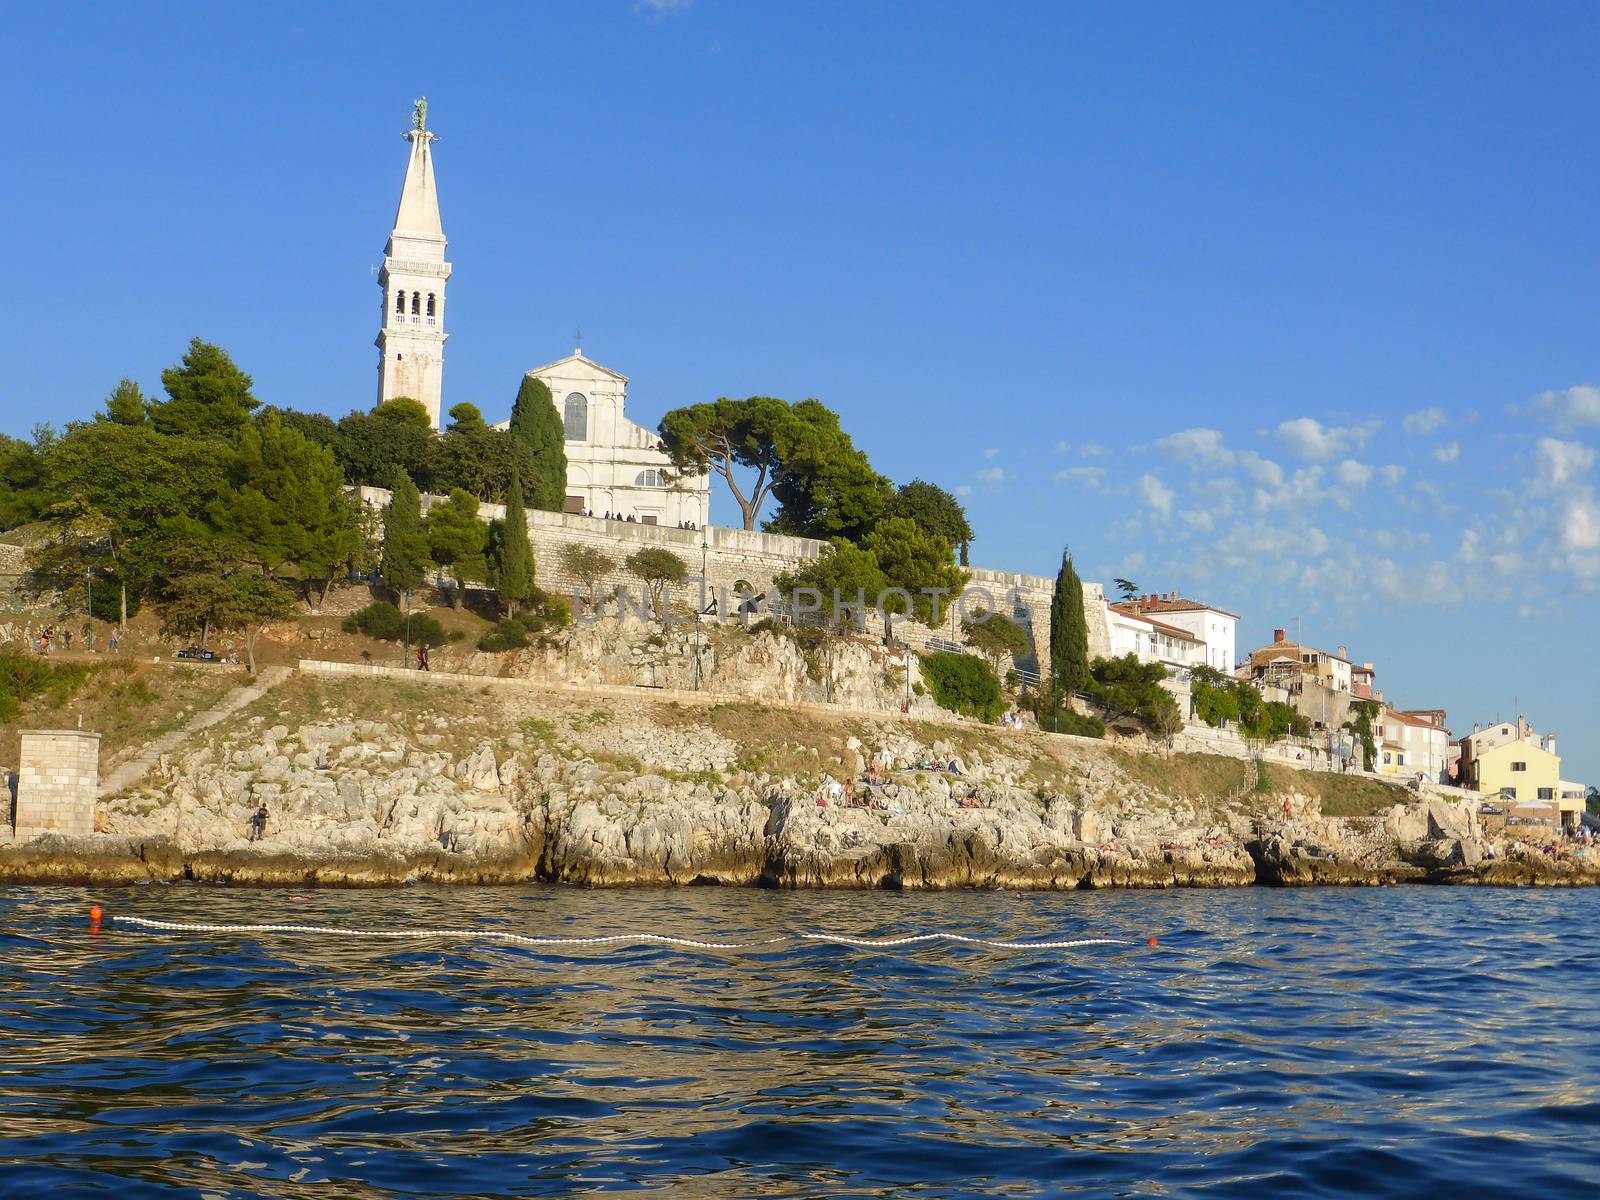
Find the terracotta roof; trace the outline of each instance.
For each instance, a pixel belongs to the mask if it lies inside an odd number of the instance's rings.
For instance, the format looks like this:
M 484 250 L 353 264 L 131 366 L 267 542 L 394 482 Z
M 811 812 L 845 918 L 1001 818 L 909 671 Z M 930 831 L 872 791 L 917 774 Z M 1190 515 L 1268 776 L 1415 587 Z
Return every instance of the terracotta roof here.
M 1390 709 L 1385 712 L 1385 717 L 1391 717 L 1400 722 L 1411 726 L 1431 729 L 1440 728 L 1432 722 L 1398 710 Z
M 1143 611 L 1150 612 L 1210 611 L 1236 619 L 1240 619 L 1238 614 L 1230 612 L 1214 605 L 1186 599 L 1173 594 L 1171 599 L 1136 597 L 1126 603 L 1136 606 Z

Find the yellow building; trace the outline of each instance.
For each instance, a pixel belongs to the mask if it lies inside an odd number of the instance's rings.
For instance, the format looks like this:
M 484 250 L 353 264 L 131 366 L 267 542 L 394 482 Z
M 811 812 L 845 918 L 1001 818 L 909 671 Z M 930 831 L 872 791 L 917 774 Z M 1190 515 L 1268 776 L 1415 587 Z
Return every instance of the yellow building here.
M 1555 735 L 1540 736 L 1520 716 L 1515 723 L 1496 724 L 1461 739 L 1461 774 L 1462 786 L 1510 803 L 1512 814 L 1555 826 L 1559 825 L 1560 759 L 1555 750 Z

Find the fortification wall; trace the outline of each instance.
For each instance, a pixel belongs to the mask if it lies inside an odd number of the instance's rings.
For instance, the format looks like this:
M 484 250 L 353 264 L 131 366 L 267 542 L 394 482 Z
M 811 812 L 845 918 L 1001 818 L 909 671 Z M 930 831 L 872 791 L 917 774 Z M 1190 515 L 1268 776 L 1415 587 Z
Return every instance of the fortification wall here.
M 76 837 L 94 832 L 94 815 L 98 789 L 99 733 L 77 730 L 22 731 L 20 735 L 20 752 L 13 826 L 17 840 L 24 840 L 49 831 Z
M 527 510 L 528 530 L 540 586 L 564 595 L 587 592 L 584 583 L 565 569 L 560 551 L 567 545 L 583 545 L 606 553 L 618 566 L 599 586 L 603 595 L 620 586 L 637 594 L 640 581 L 621 565 L 637 549 L 660 546 L 683 559 L 696 581 L 677 595 L 680 602 L 698 601 L 699 576 L 705 577 L 708 598 L 745 590 L 754 595 L 772 592 L 774 577 L 816 560 L 828 546 L 824 541 L 717 526 L 690 529 L 605 520 L 574 514 Z M 1017 664 L 1034 671 L 1048 658 L 1053 577 L 970 567 L 970 588 L 1031 630 L 1038 657 Z M 918 650 L 964 640 L 947 604 L 938 629 L 896 620 L 895 637 Z M 1090 657 L 1110 653 L 1101 584 L 1083 583 Z M 378 509 L 389 502 L 388 490 L 363 486 L 356 490 L 364 503 Z M 504 519 L 504 505 L 481 504 L 480 515 L 485 521 Z M 865 629 L 868 634 L 882 636 L 882 619 L 869 613 Z M 424 510 L 445 498 L 431 495 L 423 497 Z M 970 610 L 982 606 L 976 594 L 968 600 Z

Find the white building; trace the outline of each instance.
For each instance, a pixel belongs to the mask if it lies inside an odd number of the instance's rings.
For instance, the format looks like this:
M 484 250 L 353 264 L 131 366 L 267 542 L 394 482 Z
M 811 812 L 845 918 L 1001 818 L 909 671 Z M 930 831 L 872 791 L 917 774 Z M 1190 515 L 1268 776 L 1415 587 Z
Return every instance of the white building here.
M 1204 643 L 1204 652 L 1200 662 L 1224 674 L 1231 674 L 1235 666 L 1236 634 L 1238 615 L 1204 603 L 1185 599 L 1175 593 L 1136 596 L 1120 604 L 1120 608 L 1142 615 L 1154 617 L 1164 624 L 1183 630 Z
M 568 479 L 565 512 L 627 518 L 646 524 L 705 526 L 709 518 L 710 476 L 690 476 L 674 482 L 670 459 L 660 450 L 656 433 L 627 419 L 625 412 L 627 377 L 585 357 L 578 349 L 571 355 L 526 373 L 545 382 L 564 423 Z
M 1172 669 L 1181 670 L 1204 663 L 1206 650 L 1204 641 L 1184 629 L 1146 615 L 1125 604 L 1105 604 L 1105 617 L 1111 657 L 1122 657 L 1132 653 L 1140 662 L 1160 662 Z
M 1380 734 L 1376 767 L 1381 773 L 1412 777 L 1421 776 L 1434 783 L 1447 783 L 1451 744 L 1449 732 L 1443 724 L 1443 710 L 1427 710 L 1426 716 L 1421 712 L 1408 712 L 1385 708 L 1374 732 Z
M 451 264 L 445 260 L 446 239 L 443 235 L 430 147 L 436 135 L 426 130 L 426 103 L 418 100 L 413 128 L 404 134 L 411 146 L 400 202 L 378 280 L 383 294 L 381 328 L 375 343 L 380 352 L 378 403 L 405 396 L 417 400 L 426 408 L 435 429 L 440 427 L 443 349 L 446 338 L 443 312 L 446 282 L 451 273 Z

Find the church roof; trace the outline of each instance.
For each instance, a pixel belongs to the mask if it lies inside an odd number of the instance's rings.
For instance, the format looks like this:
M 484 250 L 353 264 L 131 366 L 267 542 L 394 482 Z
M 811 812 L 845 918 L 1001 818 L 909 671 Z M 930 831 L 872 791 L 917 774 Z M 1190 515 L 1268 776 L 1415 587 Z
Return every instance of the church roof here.
M 412 144 L 401 197 L 394 226 L 396 232 L 443 238 L 434 171 L 432 167 L 430 145 L 433 135 L 414 130 L 405 134 Z
M 626 384 L 628 377 L 584 356 L 580 350 L 575 350 L 572 354 L 563 358 L 526 371 L 526 375 L 537 375 L 576 363 L 580 363 L 596 371 L 610 376 Z

